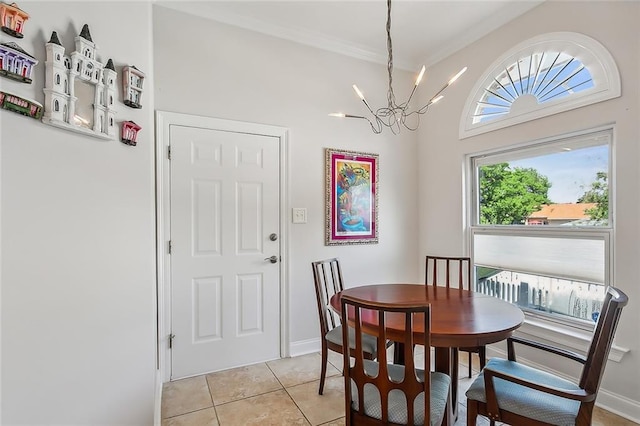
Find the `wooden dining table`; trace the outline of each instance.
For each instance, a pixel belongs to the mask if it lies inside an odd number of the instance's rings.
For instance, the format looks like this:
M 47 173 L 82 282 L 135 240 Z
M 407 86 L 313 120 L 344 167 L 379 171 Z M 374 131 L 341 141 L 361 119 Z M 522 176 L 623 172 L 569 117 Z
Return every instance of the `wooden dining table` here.
M 435 370 L 452 376 L 451 397 L 452 405 L 450 415 L 457 418 L 457 377 L 452 377 L 457 371 L 457 348 L 482 346 L 502 341 L 509 337 L 524 321 L 523 312 L 516 306 L 491 296 L 462 289 L 441 287 L 431 285 L 395 283 L 370 285 L 348 288 L 331 297 L 330 304 L 337 313 L 341 312 L 341 296 L 346 295 L 371 302 L 380 302 L 401 304 L 418 302 L 431 305 L 431 344 L 435 349 Z M 385 318 L 387 339 L 402 341 L 404 330 L 404 323 L 401 315 L 396 317 L 392 314 Z M 376 334 L 378 321 L 375 315 L 362 315 L 363 330 Z M 424 338 L 424 330 L 421 321 L 416 321 L 414 331 L 418 345 Z

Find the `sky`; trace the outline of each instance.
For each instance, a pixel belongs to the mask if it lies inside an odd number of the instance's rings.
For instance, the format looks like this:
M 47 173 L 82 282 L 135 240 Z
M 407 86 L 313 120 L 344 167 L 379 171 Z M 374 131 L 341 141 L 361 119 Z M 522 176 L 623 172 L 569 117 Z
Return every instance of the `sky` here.
M 510 167 L 533 168 L 549 179 L 552 184 L 548 194 L 551 201 L 555 203 L 575 203 L 579 197 L 591 188 L 591 184 L 595 181 L 599 171 L 608 171 L 609 149 L 607 145 L 597 146 L 550 154 L 521 160 L 509 161 Z

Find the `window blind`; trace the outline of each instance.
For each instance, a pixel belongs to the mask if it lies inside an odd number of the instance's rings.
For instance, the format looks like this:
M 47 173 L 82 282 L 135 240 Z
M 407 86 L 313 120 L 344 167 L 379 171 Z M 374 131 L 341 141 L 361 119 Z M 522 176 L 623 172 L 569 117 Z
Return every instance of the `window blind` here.
M 605 258 L 606 242 L 603 237 L 583 237 L 579 238 L 521 235 L 509 235 L 481 234 L 475 233 L 474 238 L 474 261 L 476 265 L 499 269 L 552 277 L 562 278 L 599 284 L 605 284 Z

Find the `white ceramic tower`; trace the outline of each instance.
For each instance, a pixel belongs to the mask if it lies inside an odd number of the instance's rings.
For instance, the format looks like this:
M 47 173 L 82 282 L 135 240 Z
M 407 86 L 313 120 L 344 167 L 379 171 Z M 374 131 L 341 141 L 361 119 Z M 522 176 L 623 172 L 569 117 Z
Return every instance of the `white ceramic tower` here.
M 69 100 L 70 96 L 68 92 L 69 83 L 68 78 L 68 71 L 65 65 L 65 49 L 61 44 L 55 31 L 51 35 L 50 41 L 45 45 L 46 55 L 46 59 L 45 63 L 46 67 L 45 86 L 44 90 L 45 96 L 45 111 L 42 120 L 46 122 L 57 122 L 64 123 L 69 121 Z

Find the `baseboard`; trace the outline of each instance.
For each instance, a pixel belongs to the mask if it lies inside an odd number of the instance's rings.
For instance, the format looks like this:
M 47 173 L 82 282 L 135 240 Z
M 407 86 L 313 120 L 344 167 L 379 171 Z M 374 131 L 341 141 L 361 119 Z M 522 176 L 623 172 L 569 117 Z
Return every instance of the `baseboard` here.
M 596 403 L 597 406 L 634 422 L 640 424 L 640 404 L 638 401 L 634 401 L 626 397 L 609 391 L 601 387 L 599 391 Z
M 632 400 L 626 397 L 607 390 L 600 386 L 596 402 L 596 406 L 611 412 L 636 423 L 640 423 L 640 402 Z M 518 357 L 518 361 L 526 365 L 543 370 L 568 380 L 575 380 L 575 378 L 570 377 L 565 374 L 529 360 L 523 357 Z M 506 351 L 496 346 L 489 345 L 487 348 L 487 359 L 495 356 L 503 358 L 507 357 Z
M 155 376 L 155 390 L 154 395 L 155 393 L 154 408 L 154 423 L 153 421 L 154 426 L 161 426 L 162 420 L 161 406 L 162 398 L 162 394 L 163 384 L 162 377 L 160 369 L 157 369 Z
M 321 342 L 320 338 L 314 338 L 316 339 L 311 339 L 293 342 L 290 343 L 290 356 L 293 357 L 299 356 L 321 351 Z

